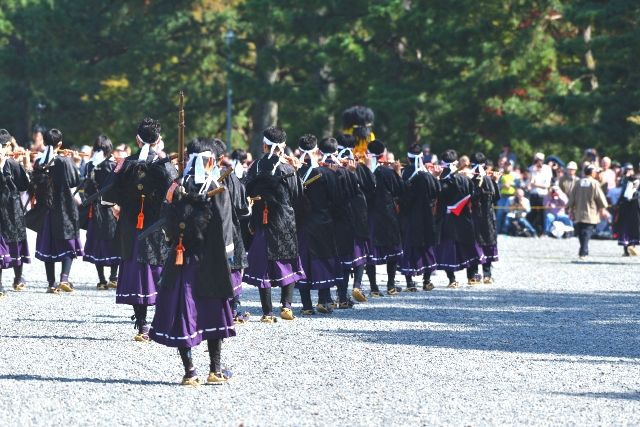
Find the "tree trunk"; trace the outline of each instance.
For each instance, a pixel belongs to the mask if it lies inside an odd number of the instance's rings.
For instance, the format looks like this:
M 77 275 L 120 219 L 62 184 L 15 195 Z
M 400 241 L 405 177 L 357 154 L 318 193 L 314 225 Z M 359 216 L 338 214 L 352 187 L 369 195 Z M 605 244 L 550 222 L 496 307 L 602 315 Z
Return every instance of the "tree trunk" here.
M 584 41 L 587 46 L 588 50 L 585 54 L 585 60 L 586 66 L 590 73 L 590 78 L 591 90 L 593 91 L 597 89 L 599 85 L 597 77 L 595 73 L 596 68 L 596 64 L 590 46 L 592 35 L 592 26 L 588 25 L 583 32 L 583 37 Z
M 278 74 L 277 64 L 274 56 L 271 51 L 274 45 L 274 37 L 272 33 L 267 33 L 256 39 L 256 49 L 258 53 L 256 64 L 256 79 L 259 84 L 257 94 L 257 98 L 252 109 L 252 132 L 250 150 L 256 159 L 262 152 L 263 138 L 263 130 L 270 126 L 276 126 L 278 119 L 278 103 L 273 100 L 272 91 L 273 86 L 277 80 Z

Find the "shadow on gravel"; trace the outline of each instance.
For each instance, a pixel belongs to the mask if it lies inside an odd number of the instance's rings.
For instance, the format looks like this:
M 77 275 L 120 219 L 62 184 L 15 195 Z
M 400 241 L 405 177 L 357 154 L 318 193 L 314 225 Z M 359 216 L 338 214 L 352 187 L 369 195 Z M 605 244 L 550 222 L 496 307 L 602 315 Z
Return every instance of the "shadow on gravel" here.
M 84 320 L 62 319 L 45 319 L 23 318 L 16 318 L 13 322 L 28 322 L 51 323 L 59 323 L 82 324 L 132 324 L 133 322 L 129 320 Z M 124 318 L 120 315 L 120 319 Z
M 113 338 L 107 338 L 85 337 L 63 336 L 57 335 L 41 335 L 37 336 L 31 335 L 2 335 L 0 338 L 23 339 L 43 339 L 66 340 L 76 340 L 99 341 L 113 341 Z
M 141 385 L 166 385 L 175 386 L 175 382 L 150 381 L 142 380 L 96 378 L 77 378 L 55 377 L 49 377 L 37 375 L 25 374 L 15 374 L 13 375 L 0 375 L 0 380 L 34 381 L 51 382 L 76 383 L 76 382 L 83 383 L 114 384 Z
M 605 357 L 640 358 L 640 335 L 637 330 L 640 323 L 640 292 L 568 293 L 510 291 L 495 289 L 478 292 L 461 290 L 451 291 L 436 291 L 425 298 L 422 293 L 409 297 L 393 298 L 395 305 L 362 304 L 348 316 L 344 316 L 346 328 L 338 331 L 326 330 L 327 334 L 346 334 L 367 342 L 459 349 Z M 367 324 L 361 329 L 348 329 L 349 319 L 364 321 L 396 321 L 404 323 L 395 330 L 374 330 Z M 436 324 L 432 328 L 413 329 L 411 324 L 428 322 Z
M 640 400 L 640 392 L 595 392 L 573 393 L 568 393 L 553 393 L 551 394 L 562 396 L 577 397 L 598 398 L 611 399 L 634 400 Z

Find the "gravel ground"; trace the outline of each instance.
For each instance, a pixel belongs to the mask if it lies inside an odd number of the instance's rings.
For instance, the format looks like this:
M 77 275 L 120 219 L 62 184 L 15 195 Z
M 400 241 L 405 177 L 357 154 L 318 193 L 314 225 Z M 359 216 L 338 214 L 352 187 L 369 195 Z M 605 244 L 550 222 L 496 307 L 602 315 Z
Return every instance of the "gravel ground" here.
M 246 425 L 416 425 L 577 424 L 638 425 L 640 421 L 640 376 L 638 258 L 621 258 L 621 250 L 612 241 L 593 241 L 590 261 L 576 261 L 577 241 L 505 238 L 500 241 L 501 258 L 494 271 L 496 285 L 448 290 L 443 272 L 435 276 L 436 291 L 382 298 L 336 314 L 268 325 L 260 323 L 257 291 L 245 287 L 245 308 L 254 313 L 251 321 L 223 345 L 223 362 L 235 375 L 225 386 L 178 387 L 183 372 L 177 351 L 155 344 L 134 343 L 130 307 L 115 305 L 113 292 L 95 291 L 96 275 L 91 264 L 76 262 L 70 276 L 78 288 L 74 294 L 46 295 L 43 263 L 37 261 L 26 267 L 29 289 L 0 300 L 0 425 Z M 194 350 L 194 361 L 202 377 L 208 372 L 208 356 L 203 345 Z M 4 286 L 11 286 L 12 272 L 4 271 Z

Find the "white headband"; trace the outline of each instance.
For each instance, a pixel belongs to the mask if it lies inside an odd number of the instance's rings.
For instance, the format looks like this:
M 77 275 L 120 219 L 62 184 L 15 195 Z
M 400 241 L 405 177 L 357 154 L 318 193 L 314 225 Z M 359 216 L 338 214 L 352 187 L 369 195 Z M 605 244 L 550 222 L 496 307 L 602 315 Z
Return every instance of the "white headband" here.
M 339 159 L 344 158 L 353 159 L 354 157 L 353 151 L 352 149 L 348 147 L 338 146 L 339 151 L 337 156 Z
M 104 153 L 100 150 L 95 150 L 97 151 L 94 151 L 93 155 L 90 160 L 94 166 L 97 166 L 101 164 L 105 159 Z
M 140 136 L 141 135 L 136 135 L 137 140 L 141 143 L 143 144 L 141 148 L 141 150 L 138 159 L 139 162 L 146 161 L 151 149 L 151 145 L 159 143 L 162 139 L 162 137 L 158 136 L 157 140 L 153 143 L 149 143 L 143 140 Z
M 413 178 L 419 171 L 426 171 L 425 166 L 424 168 L 423 156 L 421 153 L 419 154 L 408 153 L 407 155 L 409 159 L 414 159 L 414 171 L 409 179 Z
M 269 157 L 268 155 L 269 160 L 274 154 L 276 148 L 279 148 L 281 152 L 283 152 L 286 146 L 286 142 L 279 143 L 275 143 L 270 140 L 266 137 L 263 137 L 263 143 L 271 147 Z
M 308 177 L 313 169 L 318 167 L 319 165 L 315 158 L 311 153 L 315 150 L 315 148 L 311 150 L 305 150 L 301 148 L 299 148 L 302 153 L 299 159 L 302 163 L 304 163 L 304 159 L 307 155 L 308 156 L 311 162 L 310 166 L 308 170 L 302 180 L 303 182 L 307 180 Z
M 190 153 L 188 161 L 183 173 L 183 178 L 185 178 L 193 167 L 195 171 L 194 174 L 194 182 L 197 184 L 204 184 L 207 178 L 207 173 L 204 166 L 204 162 L 203 157 L 215 158 L 211 151 L 206 151 L 198 153 Z M 217 169 L 217 164 L 214 170 Z
M 379 165 L 377 159 L 379 155 L 374 154 L 367 150 L 366 155 L 367 158 L 369 158 L 369 166 L 373 174 Z
M 54 147 L 52 146 L 47 146 L 44 152 L 40 153 L 35 161 L 43 165 L 47 165 L 54 153 Z
M 244 167 L 242 163 L 238 159 L 234 159 L 232 162 L 234 172 L 239 179 L 243 179 L 242 178 L 244 174 Z

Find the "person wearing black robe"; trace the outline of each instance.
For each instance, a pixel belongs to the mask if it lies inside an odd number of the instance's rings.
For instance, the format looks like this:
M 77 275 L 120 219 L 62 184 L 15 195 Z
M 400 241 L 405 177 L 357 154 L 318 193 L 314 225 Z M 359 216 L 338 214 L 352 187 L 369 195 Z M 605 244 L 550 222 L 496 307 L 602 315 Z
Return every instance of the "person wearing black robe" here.
M 368 217 L 372 245 L 366 269 L 367 276 L 370 283 L 372 296 L 382 296 L 376 281 L 376 265 L 386 264 L 387 272 L 387 295 L 395 295 L 402 290 L 394 284 L 397 265 L 402 256 L 402 245 L 400 225 L 398 210 L 398 203 L 403 191 L 403 184 L 400 174 L 400 163 L 394 164 L 395 170 L 382 166 L 378 162 L 387 150 L 382 142 L 376 140 L 368 144 L 369 167 L 375 177 L 375 193 L 372 200 L 368 202 Z
M 246 323 L 250 316 L 249 312 L 240 313 L 238 310 L 240 306 L 240 300 L 243 290 L 242 286 L 243 270 L 248 267 L 248 263 L 246 251 L 242 234 L 242 229 L 241 220 L 248 219 L 251 213 L 251 203 L 247 196 L 245 187 L 237 173 L 237 168 L 233 167 L 223 171 L 220 169 L 226 155 L 226 145 L 221 139 L 214 139 L 215 154 L 218 161 L 217 170 L 213 170 L 215 175 L 220 174 L 223 184 L 229 194 L 232 206 L 233 239 L 234 247 L 234 254 L 230 259 L 231 279 L 234 291 L 234 296 L 231 302 L 235 323 L 240 324 Z
M 347 162 L 348 167 L 338 169 L 339 179 L 339 185 L 345 201 L 338 205 L 338 214 L 335 218 L 337 252 L 343 268 L 343 281 L 338 287 L 338 308 L 350 308 L 354 306 L 353 301 L 347 296 L 350 277 L 354 277 L 352 296 L 357 302 L 366 302 L 367 298 L 361 288 L 364 271 L 370 252 L 370 238 L 369 231 L 367 199 L 373 200 L 375 193 L 375 178 L 368 167 L 357 161 L 353 152 L 356 140 L 353 135 L 340 135 L 338 139 L 338 159 Z
M 69 275 L 73 259 L 84 254 L 79 236 L 79 215 L 78 208 L 79 198 L 74 196 L 74 190 L 80 183 L 79 173 L 71 158 L 64 156 L 58 156 L 56 152 L 62 145 L 63 134 L 59 129 L 49 129 L 44 136 L 45 151 L 35 160 L 33 174 L 30 186 L 30 192 L 32 203 L 32 208 L 25 217 L 27 226 L 37 232 L 35 257 L 45 263 L 46 274 L 48 284 L 47 293 L 71 292 L 75 289 L 69 279 Z M 55 284 L 55 262 L 61 262 L 61 271 L 59 285 Z
M 117 219 L 114 212 L 114 205 L 103 201 L 99 198 L 90 203 L 85 211 L 81 210 L 82 215 L 81 222 L 86 221 L 86 237 L 83 260 L 95 265 L 98 275 L 99 281 L 97 285 L 97 290 L 117 289 L 118 266 L 121 261 L 114 240 L 117 223 Z M 110 139 L 104 135 L 99 135 L 94 142 L 92 157 L 86 165 L 83 189 L 87 197 L 97 193 L 105 184 L 110 177 L 117 163 L 111 156 L 113 145 Z M 106 266 L 110 267 L 109 281 L 106 280 L 104 270 Z
M 408 156 L 409 164 L 403 169 L 402 177 L 405 184 L 403 193 L 400 199 L 400 215 L 402 230 L 403 254 L 399 264 L 399 270 L 406 277 L 407 291 L 416 292 L 417 288 L 413 276 L 423 276 L 423 289 L 427 291 L 433 290 L 434 286 L 430 280 L 432 272 L 436 270 L 437 264 L 435 249 L 437 242 L 437 235 L 434 210 L 440 191 L 440 182 L 424 167 L 422 150 L 420 144 L 413 144 L 409 149 Z
M 177 174 L 175 167 L 166 159 L 160 159 L 155 149 L 160 141 L 160 123 L 152 118 L 145 118 L 138 127 L 136 139 L 139 149 L 135 155 L 127 157 L 116 169 L 111 178 L 112 184 L 102 197 L 104 201 L 114 203 L 120 206 L 120 214 L 115 237 L 121 257 L 115 303 L 133 305 L 135 326 L 138 332 L 134 337 L 135 341 L 149 342 L 147 318 L 147 307 L 155 304 L 157 296 L 157 286 L 169 249 L 160 228 L 140 241 L 137 236 L 159 219 L 161 208 L 167 192 Z
M 623 166 L 623 177 L 620 183 L 621 194 L 616 207 L 616 215 L 614 220 L 613 229 L 615 235 L 617 235 L 618 245 L 623 246 L 623 256 L 637 255 L 636 245 L 640 244 L 640 194 L 638 191 L 638 179 L 634 174 L 633 166 L 628 163 Z
M 271 287 L 281 287 L 281 305 L 280 318 L 291 321 L 295 318 L 291 307 L 294 284 L 305 277 L 298 250 L 295 213 L 294 208 L 302 194 L 302 183 L 293 165 L 299 166 L 298 159 L 283 156 L 286 145 L 286 134 L 281 128 L 269 127 L 263 133 L 263 146 L 264 156 L 253 163 L 247 175 L 246 184 L 247 196 L 260 198 L 253 207 L 250 228 L 253 233 L 253 238 L 248 253 L 249 266 L 244 270 L 243 282 L 258 287 L 263 314 L 261 321 L 267 323 L 273 323 L 278 320 L 273 314 Z
M 438 264 L 438 269 L 445 271 L 449 281 L 448 288 L 454 288 L 460 287 L 455 277 L 455 271 L 478 265 L 482 259 L 482 251 L 476 241 L 474 224 L 470 209 L 470 203 L 474 190 L 473 184 L 470 178 L 457 171 L 458 153 L 454 150 L 447 150 L 440 156 L 442 170 L 438 172 L 440 176 L 441 191 L 437 206 L 436 222 L 439 233 L 439 242 L 436 248 L 436 257 Z
M 301 158 L 302 165 L 298 172 L 304 183 L 308 183 L 304 189 L 303 206 L 295 211 L 300 213 L 296 222 L 298 233 L 299 251 L 305 277 L 296 284 L 302 300 L 302 315 L 315 315 L 311 294 L 312 289 L 318 291 L 317 311 L 324 314 L 330 314 L 333 310 L 330 289 L 342 282 L 342 273 L 336 250 L 336 230 L 334 224 L 336 206 L 340 204 L 336 172 L 333 170 L 338 168 L 338 160 L 335 156 L 337 149 L 337 141 L 333 138 L 325 138 L 318 145 L 315 135 L 303 135 L 299 141 L 299 147 L 303 154 Z M 319 163 L 317 158 L 318 154 L 323 156 Z
M 490 177 L 485 173 L 486 159 L 483 153 L 476 153 L 472 159 L 474 177 L 472 178 L 474 191 L 471 201 L 471 211 L 473 219 L 476 241 L 482 251 L 482 268 L 483 272 L 482 283 L 489 284 L 493 283 L 492 272 L 492 263 L 498 261 L 496 216 L 494 208 L 500 198 L 499 189 L 497 183 L 497 176 Z M 481 283 L 478 273 L 478 264 L 467 269 L 468 285 L 476 285 Z
M 216 147 L 211 139 L 196 139 L 187 146 L 189 161 L 179 182 L 179 190 L 170 189 L 169 203 L 163 208 L 164 228 L 171 249 L 162 271 L 154 318 L 149 331 L 149 337 L 154 341 L 169 347 L 178 347 L 185 371 L 181 385 L 193 386 L 200 384 L 193 363 L 191 349 L 206 339 L 210 358 L 209 374 L 206 383 L 217 384 L 226 382 L 230 375 L 222 370 L 221 359 L 222 340 L 236 335 L 232 310 L 230 302 L 234 295 L 228 260 L 234 255 L 234 237 L 233 208 L 228 189 L 218 182 L 218 170 L 214 175 Z
M 13 290 L 22 291 L 27 286 L 22 274 L 23 264 L 30 263 L 30 256 L 27 239 L 21 200 L 21 193 L 28 190 L 29 180 L 24 168 L 15 160 L 6 156 L 5 146 L 13 141 L 11 135 L 4 129 L 0 129 L 0 297 L 6 296 L 5 290 L 2 285 L 2 269 L 14 268 Z

